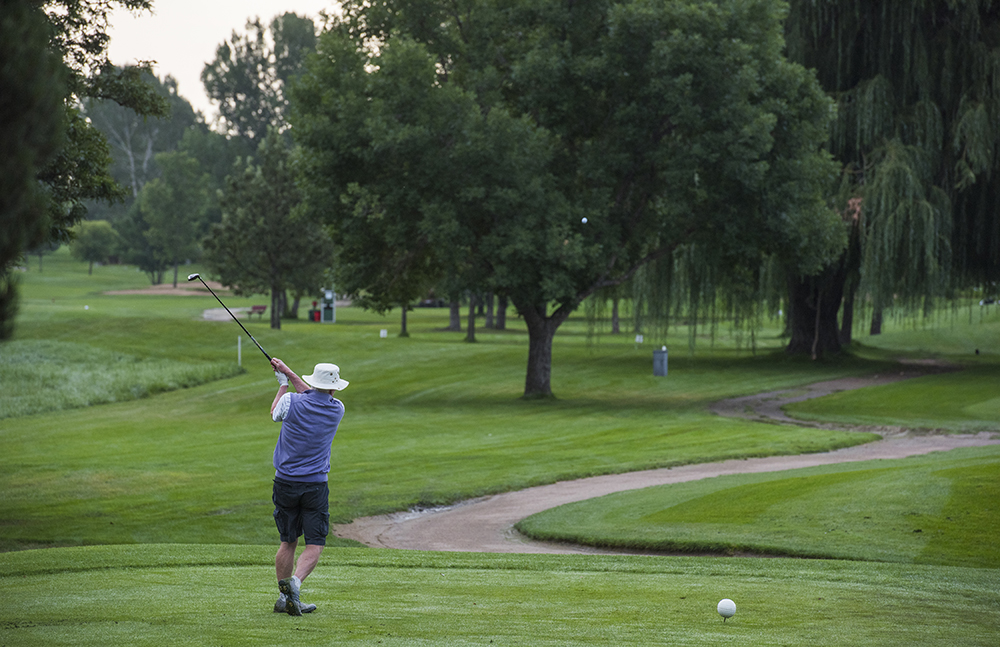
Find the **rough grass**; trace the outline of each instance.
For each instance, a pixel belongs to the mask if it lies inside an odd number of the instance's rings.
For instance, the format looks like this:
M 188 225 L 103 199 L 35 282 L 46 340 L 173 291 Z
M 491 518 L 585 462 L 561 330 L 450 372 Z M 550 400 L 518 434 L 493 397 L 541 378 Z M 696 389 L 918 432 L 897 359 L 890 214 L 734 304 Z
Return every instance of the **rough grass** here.
M 0 344 L 0 383 L 4 383 L 4 395 L 0 399 L 0 419 L 143 398 L 161 392 L 191 387 L 236 375 L 243 371 L 235 362 L 188 363 L 162 358 L 144 358 L 73 342 L 45 340 L 23 340 Z
M 260 546 L 166 546 L 153 544 L 30 551 L 0 555 L 0 644 L 26 646 L 184 645 L 261 646 L 321 644 L 394 645 L 707 645 L 812 647 L 816 645 L 895 646 L 994 646 L 1000 621 L 1000 588 L 996 570 L 790 559 L 769 560 L 583 556 L 495 555 L 349 549 L 328 550 L 319 569 L 305 583 L 302 598 L 319 606 L 317 612 L 297 619 L 271 611 L 277 593 L 270 573 L 273 550 Z M 723 596 L 736 600 L 737 614 L 724 624 L 714 609 Z
M 727 476 L 621 493 L 559 507 L 532 516 L 518 524 L 518 529 L 533 538 L 611 547 L 698 553 L 748 553 L 1000 568 L 1000 547 L 995 540 L 995 529 L 1000 526 L 1000 446 L 990 446 L 895 460 L 872 461 L 760 474 Z

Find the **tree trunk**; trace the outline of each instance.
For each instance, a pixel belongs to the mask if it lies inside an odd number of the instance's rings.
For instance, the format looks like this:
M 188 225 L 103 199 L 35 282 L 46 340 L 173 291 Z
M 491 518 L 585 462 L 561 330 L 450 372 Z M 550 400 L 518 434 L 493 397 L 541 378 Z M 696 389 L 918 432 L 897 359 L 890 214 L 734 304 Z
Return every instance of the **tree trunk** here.
M 178 283 L 178 277 L 179 261 L 175 258 L 173 265 L 174 272 L 173 273 L 173 286 L 176 290 Z
M 854 312 L 854 307 L 855 295 L 857 287 L 856 282 L 849 282 L 843 301 L 843 310 L 839 338 L 841 345 L 849 345 L 852 341 L 852 335 Z
M 94 261 L 89 261 L 88 275 L 92 275 L 92 272 Z M 176 287 L 176 271 L 175 274 L 175 280 L 174 287 Z
M 620 299 L 616 297 L 612 299 L 611 334 L 620 334 L 619 304 Z
M 861 245 L 860 240 L 861 235 L 860 222 L 860 199 L 850 202 L 853 216 L 850 220 L 850 231 L 848 245 L 844 252 L 841 261 L 845 269 L 844 276 L 844 297 L 842 321 L 840 331 L 840 343 L 846 346 L 852 342 L 855 299 L 860 280 Z
M 448 331 L 461 331 L 460 312 L 460 303 L 456 300 L 451 300 L 449 307 L 449 325 L 447 328 Z
M 281 313 L 283 309 L 283 290 L 276 286 L 272 286 L 271 291 L 270 318 L 270 328 L 274 330 L 280 330 L 281 326 Z
M 500 296 L 498 301 L 495 325 L 495 330 L 505 330 L 506 324 L 506 312 L 508 304 L 508 298 L 505 296 Z
M 494 297 L 493 293 L 487 293 L 486 297 L 486 310 L 485 314 L 484 327 L 488 329 L 494 328 Z
M 408 304 L 404 303 L 401 307 L 402 312 L 401 317 L 401 331 L 399 336 L 405 338 L 409 337 L 407 321 Z
M 17 286 L 19 279 L 10 269 L 6 270 L 0 269 L 0 340 L 6 340 L 13 337 L 15 320 L 18 310 L 18 299 Z
M 829 268 L 819 275 L 810 277 L 792 277 L 789 281 L 789 320 L 791 337 L 786 352 L 793 354 L 809 354 L 814 360 L 827 353 L 838 353 L 841 347 L 837 316 L 843 296 L 844 280 L 842 265 L 838 263 L 837 267 Z
M 876 308 L 873 312 L 870 329 L 870 335 L 880 335 L 882 331 L 883 317 L 883 308 Z
M 544 305 L 539 308 L 518 306 L 518 310 L 523 316 L 529 332 L 529 350 L 525 384 L 524 399 L 540 399 L 553 398 L 551 386 L 552 344 L 555 333 L 561 323 L 565 321 L 571 309 L 563 307 L 551 316 L 546 316 Z
M 475 328 L 476 308 L 478 299 L 474 294 L 470 294 L 467 327 L 467 335 L 465 339 L 466 342 L 473 343 L 476 341 L 475 336 Z

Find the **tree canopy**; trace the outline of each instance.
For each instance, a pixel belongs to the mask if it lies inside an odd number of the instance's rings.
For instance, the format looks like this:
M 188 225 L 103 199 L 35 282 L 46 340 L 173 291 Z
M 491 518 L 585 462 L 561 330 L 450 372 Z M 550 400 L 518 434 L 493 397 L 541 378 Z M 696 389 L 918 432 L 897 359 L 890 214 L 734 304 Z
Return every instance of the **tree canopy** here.
M 89 263 L 88 274 L 93 274 L 93 264 L 105 262 L 116 253 L 119 242 L 119 237 L 109 222 L 102 220 L 89 220 L 79 223 L 74 229 L 74 239 L 70 249 L 73 257 Z
M 474 263 L 483 286 L 508 297 L 527 322 L 530 340 L 525 397 L 550 397 L 551 343 L 556 329 L 591 293 L 626 281 L 642 268 L 685 246 L 699 246 L 728 266 L 758 267 L 763 253 L 783 253 L 797 267 L 818 267 L 844 246 L 843 226 L 823 201 L 822 188 L 837 170 L 822 149 L 832 108 L 811 73 L 783 58 L 782 3 L 774 1 L 724 2 L 462 0 L 458 2 L 389 0 L 345 3 L 345 20 L 320 37 L 318 52 L 294 93 L 293 133 L 305 148 L 311 205 L 333 222 L 342 260 L 394 246 L 391 259 L 367 277 L 349 262 L 338 265 L 344 283 L 376 300 L 398 286 L 402 276 Z
M 284 130 L 288 105 L 285 87 L 298 72 L 306 55 L 315 48 L 315 25 L 310 19 L 291 13 L 285 13 L 274 18 L 266 29 L 259 17 L 247 21 L 245 34 L 241 34 L 234 30 L 229 41 L 225 41 L 217 47 L 215 59 L 205 65 L 201 77 L 209 98 L 218 104 L 221 119 L 230 132 L 250 143 L 254 151 L 272 126 Z
M 81 113 L 80 104 L 87 99 L 110 100 L 141 115 L 166 117 L 170 106 L 144 78 L 152 72 L 151 63 L 143 62 L 133 66 L 118 67 L 111 63 L 107 55 L 109 15 L 116 4 L 134 11 L 152 10 L 151 0 L 51 0 L 43 4 L 51 26 L 50 48 L 61 56 L 69 72 L 64 103 L 67 138 L 54 159 L 39 175 L 50 197 L 48 213 L 51 239 L 66 241 L 70 239 L 69 229 L 86 215 L 86 202 L 92 200 L 109 202 L 122 200 L 126 193 L 110 174 L 111 156 L 105 136 Z

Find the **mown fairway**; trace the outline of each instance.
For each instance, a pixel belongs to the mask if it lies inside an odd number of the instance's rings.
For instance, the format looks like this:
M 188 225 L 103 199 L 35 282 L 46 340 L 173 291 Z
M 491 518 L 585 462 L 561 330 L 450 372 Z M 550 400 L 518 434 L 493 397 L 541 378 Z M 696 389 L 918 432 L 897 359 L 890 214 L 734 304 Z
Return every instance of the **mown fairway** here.
M 145 277 L 127 268 L 97 267 L 93 276 L 59 252 L 25 274 L 17 344 L 33 349 L 47 379 L 38 382 L 30 361 L 9 372 L 8 347 L 0 347 L 4 378 L 27 382 L 18 397 L 46 399 L 65 385 L 59 378 L 96 363 L 115 373 L 109 354 L 127 356 L 127 363 L 180 367 L 199 376 L 219 369 L 233 376 L 169 392 L 137 387 L 131 400 L 0 419 L 0 548 L 105 545 L 93 548 L 11 552 L 0 556 L 0 644 L 341 644 L 610 644 L 845 644 L 990 644 L 998 618 L 997 570 L 784 560 L 439 555 L 331 548 L 306 588 L 321 612 L 299 619 L 270 613 L 273 592 L 270 460 L 277 428 L 266 415 L 277 384 L 259 351 L 243 338 L 243 372 L 235 366 L 238 325 L 200 320 L 202 311 L 219 305 L 211 296 L 104 295 L 104 291 L 145 287 Z M 684 332 L 643 346 L 607 335 L 589 341 L 583 320 L 570 321 L 555 339 L 552 402 L 521 402 L 527 344 L 512 311 L 507 332 L 479 331 L 478 344 L 463 343 L 464 333 L 442 332 L 448 312 L 431 308 L 410 313 L 410 338 L 398 338 L 398 312 L 385 319 L 344 307 L 333 326 L 287 321 L 280 332 L 254 320 L 245 323 L 269 353 L 305 373 L 318 361 L 336 361 L 352 386 L 342 394 L 348 412 L 334 445 L 331 512 L 335 520 L 457 500 L 577 476 L 730 458 L 819 451 L 866 441 L 866 434 L 791 428 L 711 417 L 704 408 L 715 399 L 889 369 L 898 354 L 921 355 L 920 331 L 893 331 L 858 356 L 819 362 L 786 359 L 771 330 L 756 355 L 735 348 L 725 329 L 689 355 Z M 992 374 L 996 320 L 953 325 L 942 353 Z M 670 377 L 653 378 L 650 354 L 662 342 L 671 348 Z M 738 615 L 723 626 L 713 607 L 722 596 L 737 600 Z M 231 308 L 267 302 L 221 295 Z

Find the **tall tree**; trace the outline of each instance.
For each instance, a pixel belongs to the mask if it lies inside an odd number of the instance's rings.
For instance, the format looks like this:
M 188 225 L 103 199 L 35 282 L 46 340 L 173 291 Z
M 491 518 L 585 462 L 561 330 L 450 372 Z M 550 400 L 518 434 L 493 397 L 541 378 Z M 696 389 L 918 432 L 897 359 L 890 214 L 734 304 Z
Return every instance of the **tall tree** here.
M 718 2 L 464 0 L 455 2 L 405 0 L 363 1 L 345 2 L 345 23 L 321 37 L 318 53 L 298 87 L 293 133 L 306 148 L 314 202 L 329 213 L 346 254 L 351 230 L 372 218 L 372 211 L 358 210 L 350 191 L 361 192 L 388 227 L 404 227 L 413 262 L 445 267 L 472 256 L 485 265 L 491 289 L 508 296 L 529 328 L 529 348 L 524 397 L 551 397 L 551 348 L 555 331 L 590 294 L 628 280 L 641 268 L 690 243 L 709 247 L 721 263 L 733 268 L 758 264 L 763 253 L 783 253 L 802 264 L 814 264 L 837 254 L 845 241 L 838 217 L 823 204 L 821 187 L 836 171 L 822 150 L 831 106 L 810 73 L 782 57 L 782 3 L 770 0 Z
M 298 211 L 301 198 L 291 153 L 277 129 L 272 129 L 257 150 L 256 161 L 250 160 L 234 169 L 222 198 L 223 221 L 214 226 L 204 241 L 205 261 L 222 282 L 240 295 L 267 292 L 271 294 L 270 321 L 272 329 L 280 329 L 282 313 L 285 309 L 285 292 L 288 288 L 318 292 L 332 261 L 333 245 L 323 229 Z
M 193 257 L 199 253 L 198 240 L 208 226 L 204 218 L 211 207 L 213 197 L 209 189 L 210 179 L 195 159 L 183 152 L 167 152 L 156 155 L 156 161 L 162 171 L 162 176 L 146 183 L 139 195 L 139 203 L 143 218 L 148 225 L 145 236 L 159 257 L 174 267 L 173 286 L 177 287 L 179 263 Z
M 218 46 L 215 59 L 207 64 L 202 73 L 202 80 L 209 98 L 218 104 L 221 119 L 232 133 L 250 142 L 254 151 L 271 126 L 285 130 L 288 102 L 285 93 L 286 86 L 298 73 L 306 54 L 315 48 L 315 27 L 310 19 L 291 13 L 285 13 L 274 18 L 266 30 L 259 17 L 248 21 L 245 35 L 233 31 L 231 38 Z
M 84 114 L 96 128 L 102 132 L 110 145 L 114 162 L 111 171 L 117 182 L 128 190 L 131 199 L 135 199 L 146 182 L 157 175 L 154 158 L 157 153 L 171 151 L 177 148 L 187 130 L 198 122 L 199 118 L 189 102 L 178 94 L 176 80 L 169 75 L 162 80 L 150 74 L 145 74 L 141 78 L 169 103 L 169 117 L 146 117 L 112 100 L 88 99 L 84 101 Z
M 56 153 L 66 133 L 62 117 L 62 101 L 65 94 L 65 71 L 59 56 L 49 48 L 49 24 L 35 2 L 22 0 L 0 3 L 0 137 L 0 341 L 11 336 L 17 300 L 16 283 L 13 267 L 25 250 L 44 246 L 49 232 L 45 218 L 47 197 L 36 181 L 37 174 Z
M 820 83 L 838 102 L 838 117 L 831 130 L 830 149 L 846 168 L 838 205 L 855 229 L 849 251 L 819 274 L 791 274 L 791 352 L 836 351 L 847 335 L 837 335 L 837 315 L 843 293 L 845 328 L 853 316 L 854 293 L 870 301 L 876 318 L 898 298 L 909 308 L 927 307 L 932 299 L 958 287 L 993 285 L 1000 277 L 1000 220 L 995 216 L 1000 194 L 1000 4 L 986 1 L 920 0 L 793 0 L 787 27 L 790 57 L 816 69 Z

